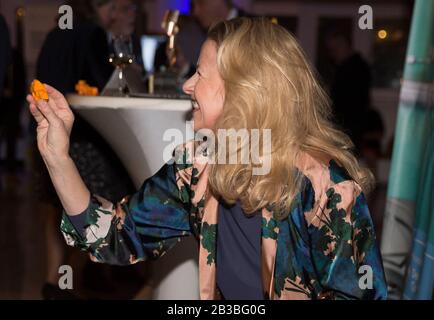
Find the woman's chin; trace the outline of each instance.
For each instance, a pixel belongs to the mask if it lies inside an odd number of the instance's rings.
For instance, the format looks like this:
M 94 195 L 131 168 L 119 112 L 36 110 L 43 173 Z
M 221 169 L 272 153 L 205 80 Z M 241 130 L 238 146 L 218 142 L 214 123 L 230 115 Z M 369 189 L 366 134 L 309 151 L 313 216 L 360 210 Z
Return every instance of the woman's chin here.
M 193 126 L 194 131 L 195 131 L 199 130 L 203 128 L 203 123 L 200 110 L 196 109 L 198 110 L 193 110 L 193 118 L 192 116 L 193 124 L 194 128 Z

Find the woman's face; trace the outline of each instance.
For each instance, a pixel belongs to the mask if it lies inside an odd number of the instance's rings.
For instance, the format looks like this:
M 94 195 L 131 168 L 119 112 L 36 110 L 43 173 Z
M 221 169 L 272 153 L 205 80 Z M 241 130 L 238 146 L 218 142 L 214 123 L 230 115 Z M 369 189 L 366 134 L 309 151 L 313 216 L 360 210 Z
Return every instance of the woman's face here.
M 218 71 L 217 64 L 217 47 L 215 42 L 211 40 L 206 40 L 202 47 L 197 67 L 196 73 L 183 84 L 183 91 L 187 94 L 191 96 L 193 108 L 194 131 L 204 128 L 213 129 L 218 118 L 222 112 L 224 101 L 224 82 Z

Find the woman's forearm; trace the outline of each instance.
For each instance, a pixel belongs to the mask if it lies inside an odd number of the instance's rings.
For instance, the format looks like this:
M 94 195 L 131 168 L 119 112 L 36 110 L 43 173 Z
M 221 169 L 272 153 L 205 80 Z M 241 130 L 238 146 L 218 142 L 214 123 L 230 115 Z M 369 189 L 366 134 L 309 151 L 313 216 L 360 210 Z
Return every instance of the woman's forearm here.
M 59 158 L 53 161 L 45 161 L 49 174 L 63 207 L 68 215 L 77 215 L 83 212 L 88 206 L 90 199 L 90 193 L 79 173 L 72 159 L 68 155 L 64 158 L 60 159 Z

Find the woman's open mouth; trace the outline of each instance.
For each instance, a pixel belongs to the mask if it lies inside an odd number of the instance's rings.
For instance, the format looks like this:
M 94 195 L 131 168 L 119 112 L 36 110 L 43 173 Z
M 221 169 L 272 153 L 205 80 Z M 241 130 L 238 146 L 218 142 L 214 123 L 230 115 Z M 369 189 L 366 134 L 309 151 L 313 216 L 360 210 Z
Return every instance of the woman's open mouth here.
M 200 109 L 198 104 L 196 100 L 192 100 L 192 106 L 194 111 L 198 110 Z

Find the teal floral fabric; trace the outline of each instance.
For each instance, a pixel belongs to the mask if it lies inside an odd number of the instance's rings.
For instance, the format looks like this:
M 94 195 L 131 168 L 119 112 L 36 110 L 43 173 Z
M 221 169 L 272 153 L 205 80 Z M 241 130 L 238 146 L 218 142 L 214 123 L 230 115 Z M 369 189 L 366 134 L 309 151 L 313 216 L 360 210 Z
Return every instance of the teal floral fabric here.
M 387 289 L 380 252 L 375 237 L 374 228 L 365 197 L 360 188 L 335 161 L 331 160 L 325 165 L 306 155 L 299 167 L 304 180 L 301 190 L 294 200 L 291 211 L 285 219 L 279 219 L 271 208 L 264 208 L 262 220 L 262 248 L 264 295 L 271 299 L 387 299 Z M 138 192 L 115 205 L 94 194 L 86 211 L 81 215 L 85 220 L 84 226 L 78 227 L 67 214 L 63 214 L 61 229 L 67 243 L 89 253 L 93 261 L 119 265 L 124 265 L 161 257 L 184 237 L 193 234 L 198 240 L 200 253 L 199 264 L 201 299 L 218 299 L 218 291 L 215 287 L 215 267 L 217 224 L 217 200 L 207 193 L 207 164 L 197 164 L 188 145 L 180 146 L 182 161 L 165 164 L 156 174 L 145 181 Z

